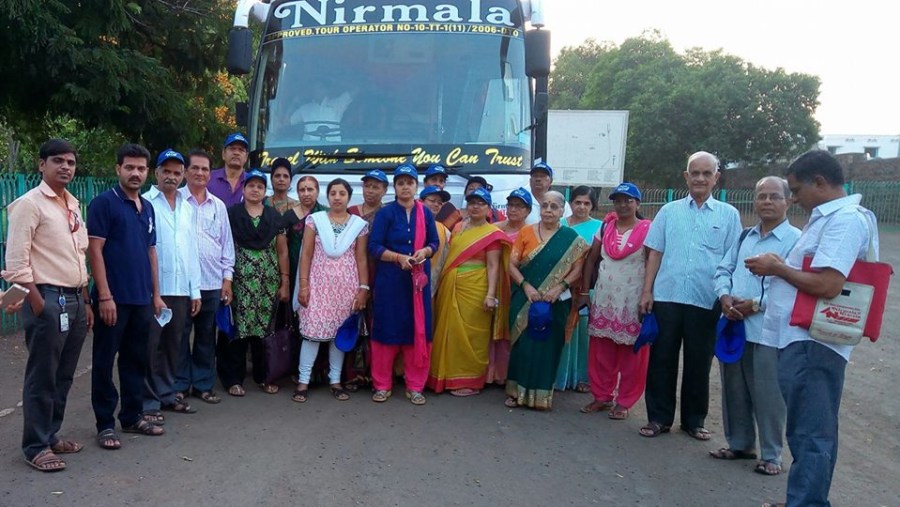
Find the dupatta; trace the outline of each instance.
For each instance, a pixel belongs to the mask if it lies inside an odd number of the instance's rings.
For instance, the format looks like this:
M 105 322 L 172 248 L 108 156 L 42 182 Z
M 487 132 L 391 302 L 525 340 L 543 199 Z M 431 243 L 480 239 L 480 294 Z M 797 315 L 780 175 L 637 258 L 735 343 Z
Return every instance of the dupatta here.
M 526 281 L 542 293 L 546 291 L 551 287 L 560 283 L 569 272 L 574 263 L 584 254 L 588 247 L 585 241 L 572 229 L 568 227 L 561 227 L 549 240 L 526 255 L 519 267 L 521 273 Z M 530 303 L 523 289 L 517 286 L 512 289 L 509 314 L 510 342 L 513 345 L 527 327 Z
M 424 263 L 412 266 L 411 273 L 412 277 L 414 328 L 414 365 L 418 368 L 427 368 L 429 363 L 425 329 L 424 291 L 429 279 L 424 270 Z M 415 205 L 416 223 L 413 242 L 413 251 L 415 252 L 423 248 L 426 240 L 425 221 L 423 206 L 422 202 L 416 201 Z

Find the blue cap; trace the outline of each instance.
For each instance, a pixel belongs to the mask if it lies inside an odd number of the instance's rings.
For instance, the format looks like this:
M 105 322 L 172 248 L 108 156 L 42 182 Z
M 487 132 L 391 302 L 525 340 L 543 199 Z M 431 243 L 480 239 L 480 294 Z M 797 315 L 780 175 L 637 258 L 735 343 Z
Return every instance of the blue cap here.
M 394 171 L 393 176 L 395 181 L 398 176 L 409 176 L 417 180 L 418 180 L 418 174 L 415 167 L 411 164 L 405 163 L 398 166 Z
M 722 363 L 733 363 L 739 360 L 743 353 L 746 340 L 745 326 L 743 320 L 730 320 L 722 316 L 718 321 L 716 330 L 717 334 L 717 340 L 715 346 L 715 355 Z
M 251 169 L 245 173 L 244 184 L 254 178 L 257 178 L 262 180 L 264 184 L 268 185 L 268 181 L 266 176 L 263 172 L 258 169 Z
M 484 188 L 479 187 L 473 191 L 465 198 L 467 202 L 474 198 L 482 199 L 488 206 L 492 206 L 492 199 L 489 191 Z
M 633 349 L 634 353 L 637 354 L 643 345 L 654 343 L 658 335 L 659 330 L 657 320 L 654 313 L 648 313 L 643 316 L 641 326 L 640 332 L 635 342 Z
M 223 146 L 227 147 L 236 142 L 240 142 L 244 144 L 246 148 L 250 149 L 249 148 L 249 142 L 243 134 L 239 132 L 229 134 L 226 138 Z
M 443 202 L 448 202 L 451 198 L 450 192 L 443 190 L 439 187 L 433 185 L 429 185 L 424 188 L 420 193 L 419 198 L 422 199 L 430 195 L 439 194 Z
M 638 187 L 632 183 L 627 182 L 623 182 L 616 187 L 610 195 L 608 199 L 613 200 L 616 195 L 625 195 L 633 198 L 639 201 L 643 199 L 640 191 Z
M 554 176 L 552 168 L 548 164 L 541 162 L 534 165 L 530 170 L 530 174 L 532 174 L 536 171 L 541 171 L 545 172 L 549 175 L 552 180 Z
M 373 169 L 365 173 L 365 174 L 361 179 L 363 182 L 367 179 L 374 179 L 378 181 L 386 184 L 388 183 L 388 179 L 385 173 L 381 170 L 377 169 Z
M 442 165 L 438 164 L 432 164 L 428 166 L 428 167 L 425 173 L 425 178 L 438 174 L 442 175 L 447 176 L 446 169 Z
M 511 192 L 507 198 L 507 202 L 511 199 L 516 198 L 522 200 L 530 210 L 533 208 L 533 199 L 531 193 L 527 190 L 521 187 L 519 187 Z
M 493 185 L 489 184 L 485 178 L 481 176 L 474 176 L 469 178 L 466 184 L 467 188 L 471 183 L 477 183 L 490 192 L 493 190 Z
M 156 167 L 162 166 L 166 161 L 171 160 L 177 160 L 183 165 L 186 163 L 183 157 L 180 153 L 170 148 L 160 153 L 157 159 Z
M 223 304 L 219 303 L 215 316 L 216 325 L 221 332 L 226 335 L 229 339 L 233 339 L 235 335 L 235 329 L 231 307 Z
M 360 319 L 364 318 L 362 313 L 355 312 L 350 314 L 340 326 L 337 331 L 335 338 L 335 347 L 345 353 L 352 351 L 356 344 L 359 335 Z
M 545 341 L 551 336 L 552 330 L 552 309 L 551 304 L 545 301 L 539 301 L 531 304 L 528 313 L 528 325 L 529 337 L 535 341 Z

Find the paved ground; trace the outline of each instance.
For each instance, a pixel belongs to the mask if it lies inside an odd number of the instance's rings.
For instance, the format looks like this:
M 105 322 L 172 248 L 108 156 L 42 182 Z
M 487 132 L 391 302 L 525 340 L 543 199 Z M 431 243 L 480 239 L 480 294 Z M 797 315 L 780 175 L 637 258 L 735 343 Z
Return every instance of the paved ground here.
M 82 355 L 82 375 L 75 380 L 63 435 L 88 444 L 82 453 L 67 457 L 70 469 L 58 474 L 41 474 L 25 466 L 19 448 L 22 420 L 19 403 L 24 356 L 21 334 L 0 339 L 0 506 L 55 505 L 287 505 L 587 505 L 616 503 L 647 506 L 755 506 L 766 500 L 783 499 L 786 476 L 766 477 L 752 473 L 752 462 L 721 462 L 707 457 L 707 451 L 723 445 L 717 371 L 714 366 L 712 410 L 707 426 L 715 433 L 712 442 L 701 443 L 677 431 L 651 440 L 636 433 L 645 419 L 642 401 L 627 422 L 610 421 L 604 416 L 578 413 L 590 395 L 559 393 L 552 414 L 504 408 L 502 391 L 493 388 L 476 397 L 463 399 L 432 395 L 425 407 L 413 407 L 399 395 L 382 405 L 373 404 L 363 392 L 344 403 L 332 399 L 326 388 L 313 389 L 308 404 L 291 403 L 288 386 L 275 396 L 251 388 L 246 399 L 228 398 L 215 407 L 195 400 L 197 415 L 170 415 L 163 437 L 124 437 L 122 451 L 101 451 L 94 442 L 94 423 L 90 408 L 89 341 Z M 900 382 L 900 316 L 900 280 L 894 279 L 882 340 L 859 346 L 848 367 L 842 409 L 840 455 L 831 497 L 835 505 L 900 506 L 900 400 L 895 391 Z M 900 268 L 900 231 L 882 232 L 882 257 Z

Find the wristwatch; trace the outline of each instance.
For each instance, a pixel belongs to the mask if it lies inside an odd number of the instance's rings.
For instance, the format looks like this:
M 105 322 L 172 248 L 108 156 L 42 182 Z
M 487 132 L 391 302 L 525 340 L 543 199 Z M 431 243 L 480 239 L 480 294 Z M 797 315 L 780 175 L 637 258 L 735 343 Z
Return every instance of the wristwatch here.
M 752 307 L 751 307 L 753 312 L 759 312 L 760 310 L 760 299 L 758 298 L 753 298 L 752 301 Z

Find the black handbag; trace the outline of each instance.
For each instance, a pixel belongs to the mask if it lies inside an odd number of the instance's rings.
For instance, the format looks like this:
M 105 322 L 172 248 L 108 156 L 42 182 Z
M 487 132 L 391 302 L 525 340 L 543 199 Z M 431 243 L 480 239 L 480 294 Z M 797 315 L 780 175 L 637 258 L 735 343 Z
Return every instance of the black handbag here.
M 299 359 L 299 334 L 294 328 L 291 312 L 287 303 L 276 301 L 273 307 L 272 315 L 263 341 L 265 368 L 265 378 L 264 382 L 268 384 L 273 383 L 296 372 Z

